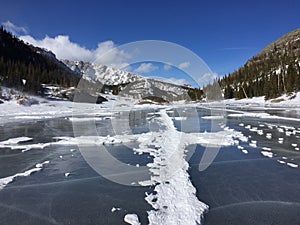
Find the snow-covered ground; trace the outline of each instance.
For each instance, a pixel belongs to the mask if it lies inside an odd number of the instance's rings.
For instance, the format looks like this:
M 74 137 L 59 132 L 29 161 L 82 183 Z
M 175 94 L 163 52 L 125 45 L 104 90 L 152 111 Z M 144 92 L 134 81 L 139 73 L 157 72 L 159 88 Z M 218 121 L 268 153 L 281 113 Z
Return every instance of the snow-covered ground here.
M 10 122 L 14 122 L 28 120 L 38 120 L 55 118 L 60 117 L 73 117 L 75 121 L 77 115 L 81 115 L 93 116 L 97 117 L 110 116 L 114 113 L 124 110 L 129 110 L 135 107 L 138 102 L 138 100 L 113 95 L 109 94 L 103 95 L 108 101 L 101 104 L 83 103 L 74 103 L 70 101 L 62 100 L 57 99 L 57 100 L 43 98 L 38 96 L 33 96 L 27 95 L 24 98 L 34 101 L 34 104 L 20 104 L 20 93 L 16 92 L 16 93 L 10 96 L 10 100 L 3 100 L 3 102 L 0 106 L 0 124 Z M 143 106 L 147 108 L 147 105 Z M 5 89 L 8 91 L 10 89 Z
M 289 95 L 285 94 L 275 99 L 265 100 L 264 96 L 258 97 L 239 99 L 240 100 L 232 99 L 226 99 L 221 102 L 227 106 L 235 106 L 247 108 L 259 107 L 274 108 L 299 108 L 300 110 L 300 92 L 299 92 Z
M 125 111 L 134 109 L 151 108 L 160 108 L 169 106 L 178 107 L 183 107 L 191 106 L 193 107 L 200 106 L 209 108 L 222 106 L 223 109 L 235 107 L 241 110 L 254 109 L 252 108 L 261 109 L 273 109 L 282 108 L 298 110 L 300 114 L 300 92 L 288 96 L 284 95 L 276 99 L 265 101 L 263 96 L 246 99 L 234 100 L 236 99 L 227 99 L 220 102 L 199 103 L 195 102 L 187 103 L 183 101 L 179 101 L 172 104 L 162 106 L 162 105 L 149 104 L 139 105 L 139 101 L 135 99 L 118 96 L 110 94 L 103 95 L 108 101 L 101 104 L 81 103 L 75 103 L 63 100 L 51 100 L 36 96 L 31 96 L 27 95 L 25 103 L 20 104 L 20 100 L 16 97 L 21 94 L 19 93 L 14 94 L 9 101 L 3 100 L 3 102 L 0 106 L 0 124 L 2 123 L 26 120 L 32 120 L 49 119 L 59 117 L 67 117 L 79 115 L 99 116 L 102 113 L 117 113 L 121 111 Z M 267 114 L 255 115 L 261 117 L 267 118 Z M 2 91 L 8 92 L 10 90 L 2 87 Z

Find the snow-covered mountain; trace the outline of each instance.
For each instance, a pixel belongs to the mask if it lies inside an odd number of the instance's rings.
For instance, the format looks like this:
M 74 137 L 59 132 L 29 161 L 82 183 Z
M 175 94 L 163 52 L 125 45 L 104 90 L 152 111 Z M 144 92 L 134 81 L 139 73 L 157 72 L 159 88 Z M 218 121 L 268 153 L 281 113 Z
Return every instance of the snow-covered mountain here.
M 135 81 L 139 79 L 143 79 L 143 77 L 138 75 L 134 74 L 124 71 L 112 68 L 104 65 L 95 64 L 89 63 L 91 62 L 75 61 L 63 60 L 63 61 L 70 69 L 83 76 L 84 79 L 90 80 L 97 81 L 103 84 L 108 85 L 114 85 L 127 84 Z
M 165 100 L 170 101 L 188 99 L 188 94 L 187 96 L 188 89 L 185 87 L 149 78 L 146 78 L 142 76 L 103 65 L 95 64 L 87 62 L 63 60 L 64 63 L 72 70 L 83 77 L 86 81 L 87 80 L 94 82 L 99 82 L 107 87 L 107 86 L 111 86 L 119 88 L 119 94 L 124 96 L 128 96 L 141 99 L 141 98 L 145 98 L 150 96 L 154 96 L 162 98 Z

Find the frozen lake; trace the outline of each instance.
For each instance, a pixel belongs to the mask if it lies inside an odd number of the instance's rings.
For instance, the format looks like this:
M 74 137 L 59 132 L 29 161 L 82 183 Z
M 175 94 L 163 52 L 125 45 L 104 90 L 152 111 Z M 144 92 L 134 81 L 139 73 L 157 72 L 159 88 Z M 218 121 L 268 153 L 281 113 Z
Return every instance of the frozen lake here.
M 93 122 L 97 134 L 103 142 L 109 140 L 106 149 L 112 156 L 125 165 L 140 168 L 152 169 L 152 174 L 148 172 L 149 177 L 144 179 L 156 180 L 154 173 L 163 173 L 161 168 L 157 169 L 154 158 L 163 159 L 151 152 L 160 147 L 143 148 L 139 142 L 146 143 L 148 137 L 142 135 L 152 132 L 152 144 L 163 145 L 161 138 L 166 138 L 165 144 L 172 145 L 176 135 L 182 139 L 180 130 L 187 135 L 189 141 L 186 141 L 186 160 L 190 164 L 186 173 L 190 175 L 191 183 L 196 189 L 196 199 L 188 200 L 182 208 L 190 207 L 193 213 L 204 216 L 201 224 L 283 224 L 300 224 L 300 186 L 299 171 L 300 123 L 296 120 L 285 120 L 290 116 L 297 118 L 297 113 L 272 110 L 251 110 L 243 115 L 233 110 L 212 116 L 210 110 L 203 108 L 177 108 L 164 110 L 138 110 L 117 114 L 113 116 L 98 116 L 78 115 L 74 117 L 26 120 L 12 123 L 3 123 L 0 128 L 0 188 L 0 223 L 13 225 L 58 224 L 90 225 L 101 224 L 128 224 L 123 221 L 126 214 L 136 214 L 142 224 L 149 224 L 148 214 L 151 210 L 152 225 L 159 216 L 167 215 L 171 218 L 176 218 L 177 211 L 173 210 L 167 198 L 165 205 L 157 205 L 159 213 L 155 213 L 154 204 L 161 195 L 151 198 L 151 205 L 145 200 L 146 194 L 155 194 L 154 186 L 126 185 L 115 182 L 96 172 L 81 153 L 98 147 L 89 146 L 77 147 L 76 141 L 83 140 L 74 137 L 73 126 L 75 122 L 85 136 L 93 136 L 89 122 Z M 218 146 L 215 160 L 204 170 L 199 170 L 199 164 L 209 145 L 205 141 Z M 168 196 L 166 190 L 178 190 L 165 188 L 172 185 L 172 177 L 162 181 L 161 190 Z M 197 204 L 205 208 L 202 203 L 209 207 L 205 214 L 197 210 Z M 27 175 L 22 173 L 36 168 L 42 168 Z M 118 168 L 113 167 L 111 175 L 122 176 L 117 174 Z M 172 205 L 182 204 L 175 196 Z M 206 133 L 194 140 L 192 135 Z M 190 195 L 178 194 L 178 198 L 193 195 L 191 190 Z M 14 176 L 11 183 L 3 179 Z M 125 144 L 127 138 L 137 138 Z M 118 137 L 113 139 L 115 132 L 119 132 Z M 145 166 L 150 163 L 155 165 L 149 168 Z M 157 135 L 161 129 L 167 132 Z M 167 145 L 163 147 L 167 150 L 171 150 Z M 212 137 L 206 135 L 213 132 Z M 163 137 L 164 134 L 170 138 Z

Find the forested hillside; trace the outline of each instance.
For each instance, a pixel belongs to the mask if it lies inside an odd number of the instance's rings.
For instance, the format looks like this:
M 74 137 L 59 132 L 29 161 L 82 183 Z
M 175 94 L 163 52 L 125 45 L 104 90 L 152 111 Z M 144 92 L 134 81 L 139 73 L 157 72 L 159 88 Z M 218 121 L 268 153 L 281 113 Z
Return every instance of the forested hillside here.
M 274 98 L 286 93 L 291 93 L 296 91 L 300 91 L 300 29 L 299 29 L 284 35 L 284 36 L 268 46 L 259 54 L 248 61 L 245 65 L 234 72 L 222 78 L 219 83 L 224 92 L 224 98 L 241 98 L 259 96 L 265 96 L 266 99 Z
M 79 79 L 71 70 L 62 63 L 56 59 L 54 54 L 45 50 L 26 44 L 8 32 L 2 27 L 0 27 L 0 85 L 11 87 L 34 93 L 40 93 L 41 88 L 41 84 L 55 84 L 68 87 L 71 86 L 76 86 Z

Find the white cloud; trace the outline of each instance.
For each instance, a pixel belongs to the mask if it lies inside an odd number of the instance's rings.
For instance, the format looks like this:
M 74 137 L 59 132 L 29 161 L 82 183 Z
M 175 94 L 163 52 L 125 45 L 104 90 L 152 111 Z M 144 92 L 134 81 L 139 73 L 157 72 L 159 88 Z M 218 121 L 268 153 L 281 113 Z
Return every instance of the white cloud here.
M 149 77 L 157 80 L 160 80 L 164 82 L 171 83 L 177 85 L 183 85 L 190 84 L 186 79 L 182 78 L 178 78 L 170 77 L 172 78 L 161 77 L 155 76 L 151 76 Z
M 219 77 L 217 73 L 205 73 L 204 75 L 199 78 L 197 79 L 199 80 L 197 80 L 200 85 L 206 85 L 210 83 L 211 84 Z
M 171 78 L 167 78 L 163 79 L 163 81 L 174 84 L 179 85 L 185 85 L 190 83 L 186 80 L 182 78 L 183 79 Z
M 159 68 L 155 66 L 151 63 L 142 63 L 139 67 L 134 70 L 134 72 L 139 73 L 148 73 L 158 69 Z
M 69 36 L 63 35 L 59 35 L 53 38 L 47 36 L 41 40 L 34 39 L 32 36 L 27 35 L 25 36 L 20 36 L 20 39 L 31 44 L 51 51 L 55 54 L 58 59 L 65 59 L 79 61 L 85 61 L 92 62 L 118 68 L 127 66 L 126 60 L 130 58 L 130 55 L 121 50 L 117 49 L 113 41 L 107 41 L 99 43 L 96 49 L 90 50 L 75 43 L 70 40 Z
M 169 64 L 164 64 L 164 68 L 163 66 L 164 70 L 169 71 L 167 70 L 171 69 L 171 65 Z
M 185 69 L 189 67 L 190 66 L 190 62 L 182 62 L 184 63 L 180 63 L 178 66 L 178 68 L 183 69 Z
M 92 52 L 82 47 L 77 44 L 70 41 L 69 36 L 67 36 L 59 35 L 54 38 L 48 37 L 47 35 L 44 39 L 40 40 L 37 40 L 32 37 L 28 35 L 24 36 L 20 36 L 20 39 L 33 45 L 36 46 L 50 50 L 55 53 L 58 59 L 80 60 L 87 61 L 91 61 L 93 56 Z
M 11 22 L 9 21 L 7 21 L 0 24 L 8 31 L 15 35 L 26 34 L 28 33 L 27 29 L 24 27 L 17 26 Z

